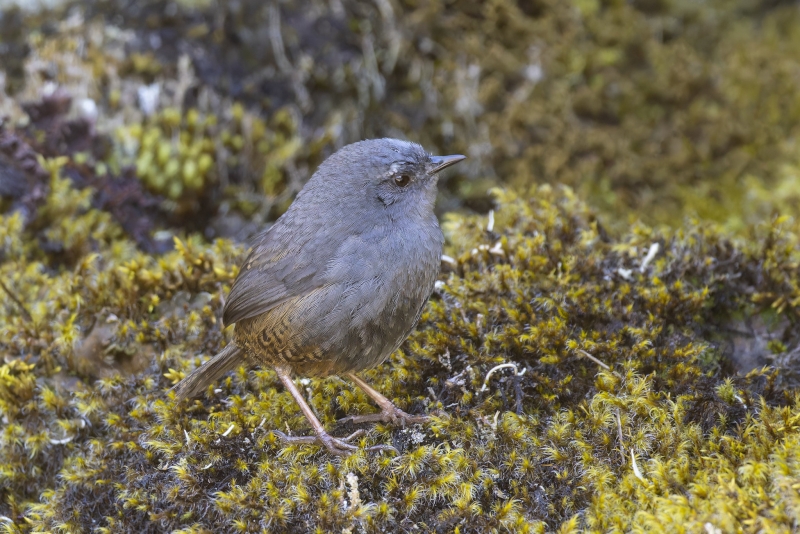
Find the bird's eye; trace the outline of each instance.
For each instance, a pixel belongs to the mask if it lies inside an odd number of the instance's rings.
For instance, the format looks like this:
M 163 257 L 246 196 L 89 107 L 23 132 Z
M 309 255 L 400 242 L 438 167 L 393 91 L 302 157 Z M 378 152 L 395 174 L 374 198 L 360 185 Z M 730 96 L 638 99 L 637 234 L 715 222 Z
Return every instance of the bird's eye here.
M 410 184 L 411 180 L 410 176 L 407 174 L 403 174 L 401 175 L 396 177 L 395 180 L 396 185 L 400 187 L 405 187 Z

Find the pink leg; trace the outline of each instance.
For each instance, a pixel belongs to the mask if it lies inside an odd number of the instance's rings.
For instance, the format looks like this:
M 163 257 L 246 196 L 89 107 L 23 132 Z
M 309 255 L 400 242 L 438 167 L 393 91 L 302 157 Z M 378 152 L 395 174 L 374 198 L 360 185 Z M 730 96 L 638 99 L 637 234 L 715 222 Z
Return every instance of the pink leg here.
M 273 431 L 281 440 L 287 443 L 303 443 L 312 444 L 317 443 L 325 446 L 331 453 L 336 455 L 345 456 L 356 450 L 357 447 L 347 442 L 361 434 L 356 433 L 344 439 L 338 439 L 331 436 L 325 431 L 323 426 L 317 418 L 292 380 L 289 369 L 276 365 L 275 370 L 278 376 L 288 391 L 290 392 L 314 430 L 317 436 L 296 436 L 290 437 L 278 431 Z
M 381 409 L 381 413 L 356 416 L 350 416 L 340 420 L 344 422 L 349 421 L 354 423 L 373 422 L 389 422 L 403 426 L 416 423 L 423 423 L 428 421 L 428 417 L 423 415 L 419 416 L 415 416 L 408 414 L 397 407 L 387 398 L 374 389 L 356 374 L 351 372 L 345 375 L 351 380 L 376 402 Z
M 333 455 L 346 456 L 359 448 L 349 442 L 364 434 L 365 430 L 359 430 L 347 437 L 342 439 L 333 437 L 328 434 L 307 403 L 299 390 L 292 380 L 289 367 L 276 366 L 275 371 L 286 388 L 290 392 L 314 430 L 316 436 L 288 436 L 282 432 L 273 429 L 273 433 L 286 443 L 293 444 L 317 444 L 324 445 Z M 378 445 L 368 450 L 397 450 L 390 446 Z

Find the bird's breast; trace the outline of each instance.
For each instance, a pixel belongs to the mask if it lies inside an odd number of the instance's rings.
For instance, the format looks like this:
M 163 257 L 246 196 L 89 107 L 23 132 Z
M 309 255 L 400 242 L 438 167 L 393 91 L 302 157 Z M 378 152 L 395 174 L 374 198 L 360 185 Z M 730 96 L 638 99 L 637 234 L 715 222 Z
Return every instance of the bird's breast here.
M 439 270 L 442 245 L 441 230 L 436 226 L 426 233 L 410 232 L 363 245 L 372 252 L 361 256 L 361 265 L 352 265 L 349 286 L 342 296 L 341 309 L 348 311 L 349 322 L 346 326 L 347 336 L 348 356 L 341 361 L 346 370 L 358 370 L 371 367 L 381 362 L 402 343 L 418 319 L 426 301 L 432 292 Z

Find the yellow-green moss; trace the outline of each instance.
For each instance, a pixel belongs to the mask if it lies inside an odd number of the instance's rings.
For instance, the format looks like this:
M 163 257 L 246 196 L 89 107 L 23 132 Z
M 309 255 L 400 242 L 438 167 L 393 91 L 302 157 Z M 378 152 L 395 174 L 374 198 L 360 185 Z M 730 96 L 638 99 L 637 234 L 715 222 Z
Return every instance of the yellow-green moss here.
M 53 25 L 57 11 L 2 18 L 0 57 L 9 72 L 0 112 L 12 119 L 0 128 L 0 181 L 24 176 L 26 186 L 0 203 L 0 279 L 16 298 L 0 298 L 0 528 L 8 532 L 356 532 L 404 531 L 439 532 L 790 532 L 800 528 L 800 412 L 797 322 L 800 318 L 800 222 L 791 218 L 799 189 L 797 72 L 800 22 L 796 9 L 780 3 L 722 2 L 401 2 L 279 3 L 282 32 L 274 34 L 275 13 L 250 0 L 222 5 L 186 0 L 168 15 L 159 1 L 121 5 L 111 0 L 90 3 Z M 400 454 L 359 452 L 342 461 L 313 446 L 282 446 L 270 429 L 308 433 L 307 422 L 270 369 L 237 370 L 193 402 L 177 407 L 167 389 L 227 342 L 218 318 L 245 245 L 210 236 L 210 216 L 235 212 L 259 225 L 279 215 L 321 159 L 338 144 L 376 135 L 405 135 L 436 151 L 467 153 L 471 164 L 442 184 L 442 209 L 494 208 L 490 215 L 449 214 L 441 218 L 448 241 L 440 283 L 414 333 L 389 362 L 366 374 L 368 380 L 407 411 L 433 413 L 431 424 L 404 429 L 368 424 L 359 445 L 392 444 Z M 335 422 L 347 414 L 374 412 L 375 406 L 351 384 L 335 377 L 301 383 L 321 421 L 338 436 L 355 429 Z M 136 102 L 140 87 L 157 84 L 162 98 L 152 114 Z M 154 234 L 176 236 L 173 250 L 154 255 L 141 249 Z M 76 104 L 59 111 L 66 93 Z M 489 185 L 508 186 L 487 196 Z
M 480 3 L 406 2 L 365 4 L 353 1 L 280 3 L 276 14 L 256 0 L 218 4 L 194 1 L 166 4 L 157 0 L 126 5 L 112 0 L 93 0 L 38 14 L 10 14 L 8 20 L 27 31 L 2 31 L 11 97 L 0 94 L 0 110 L 25 121 L 17 101 L 36 100 L 52 81 L 77 98 L 91 98 L 99 108 L 99 130 L 112 135 L 119 125 L 140 142 L 127 159 L 100 162 L 105 169 L 135 162 L 150 189 L 187 205 L 203 193 L 227 202 L 238 211 L 274 219 L 321 159 L 337 145 L 367 137 L 406 135 L 435 151 L 469 154 L 470 161 L 442 187 L 446 208 L 488 207 L 487 187 L 502 184 L 524 191 L 533 183 L 568 184 L 606 215 L 612 227 L 633 217 L 678 226 L 686 215 L 723 222 L 736 232 L 797 204 L 800 106 L 796 97 L 796 72 L 800 65 L 800 12 L 785 2 L 728 1 L 532 1 L 494 0 Z M 159 88 L 155 117 L 145 117 L 136 95 L 150 83 Z M 219 119 L 217 129 L 193 131 L 194 116 Z M 274 133 L 277 113 L 290 113 L 289 130 Z M 259 133 L 260 122 L 270 125 L 266 136 Z
M 796 222 L 778 219 L 755 230 L 756 240 L 731 241 L 709 226 L 690 224 L 678 232 L 658 232 L 640 225 L 618 238 L 604 234 L 591 212 L 569 189 L 540 187 L 522 197 L 500 192 L 491 232 L 486 217 L 449 216 L 444 225 L 455 266 L 447 270 L 416 331 L 389 362 L 366 374 L 373 384 L 407 410 L 435 413 L 432 424 L 405 429 L 371 425 L 359 444 L 392 443 L 400 455 L 359 452 L 341 461 L 312 446 L 283 446 L 269 429 L 308 432 L 303 416 L 271 370 L 233 372 L 206 397 L 179 408 L 165 390 L 187 370 L 218 349 L 226 336 L 216 320 L 243 249 L 224 241 L 179 240 L 175 251 L 155 259 L 137 251 L 122 238 L 96 241 L 72 268 L 50 272 L 14 216 L 3 222 L 6 257 L 0 272 L 29 304 L 34 321 L 26 321 L 12 302 L 0 308 L 5 363 L 0 368 L 0 411 L 6 423 L 0 441 L 0 504 L 7 531 L 124 531 L 378 531 L 387 527 L 451 532 L 613 530 L 698 531 L 708 524 L 723 531 L 789 531 L 797 525 L 800 401 L 794 388 L 775 387 L 781 370 L 756 369 L 745 376 L 727 377 L 721 369 L 730 357 L 718 335 L 738 317 L 770 314 L 795 321 L 800 305 Z M 364 395 L 337 377 L 303 382 L 311 404 L 327 426 L 339 434 L 338 417 L 375 410 Z M 86 349 L 99 327 L 111 329 L 98 348 Z M 113 373 L 144 353 L 146 359 L 134 372 Z M 782 336 L 793 348 L 798 343 L 789 328 Z M 644 264 L 654 242 L 659 250 Z
M 245 171 L 249 174 L 262 176 L 258 190 L 266 202 L 280 197 L 286 186 L 281 166 L 295 157 L 300 148 L 300 141 L 290 115 L 285 112 L 277 113 L 271 125 L 244 109 L 240 103 L 232 105 L 230 115 L 220 125 L 216 116 L 203 114 L 194 108 L 182 113 L 179 109 L 169 108 L 130 126 L 118 128 L 117 134 L 125 152 L 131 153 L 135 162 L 136 175 L 150 190 L 180 204 L 191 203 L 198 196 L 206 194 L 210 185 L 223 181 L 228 185 L 233 178 L 229 174 Z M 122 154 L 115 166 L 124 166 L 128 154 Z

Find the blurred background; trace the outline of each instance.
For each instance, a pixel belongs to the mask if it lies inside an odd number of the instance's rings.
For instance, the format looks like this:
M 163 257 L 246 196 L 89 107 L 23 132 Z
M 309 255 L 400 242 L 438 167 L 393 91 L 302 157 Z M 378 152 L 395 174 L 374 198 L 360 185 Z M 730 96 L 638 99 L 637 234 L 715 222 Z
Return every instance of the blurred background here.
M 441 188 L 439 211 L 469 210 L 484 212 L 492 207 L 491 187 L 504 186 L 525 192 L 534 182 L 571 185 L 596 210 L 607 228 L 622 228 L 635 221 L 678 226 L 689 216 L 719 223 L 734 232 L 779 213 L 793 212 L 800 201 L 800 6 L 797 1 L 761 0 L 536 0 L 471 2 L 444 0 L 161 1 L 99 0 L 0 0 L 0 189 L 4 210 L 19 209 L 32 221 L 50 183 L 42 158 L 60 158 L 61 171 L 95 208 L 109 212 L 144 250 L 157 251 L 172 247 L 171 233 L 192 232 L 242 239 L 282 213 L 319 163 L 339 146 L 364 138 L 391 136 L 417 141 L 434 153 L 465 153 L 470 159 L 448 174 Z

